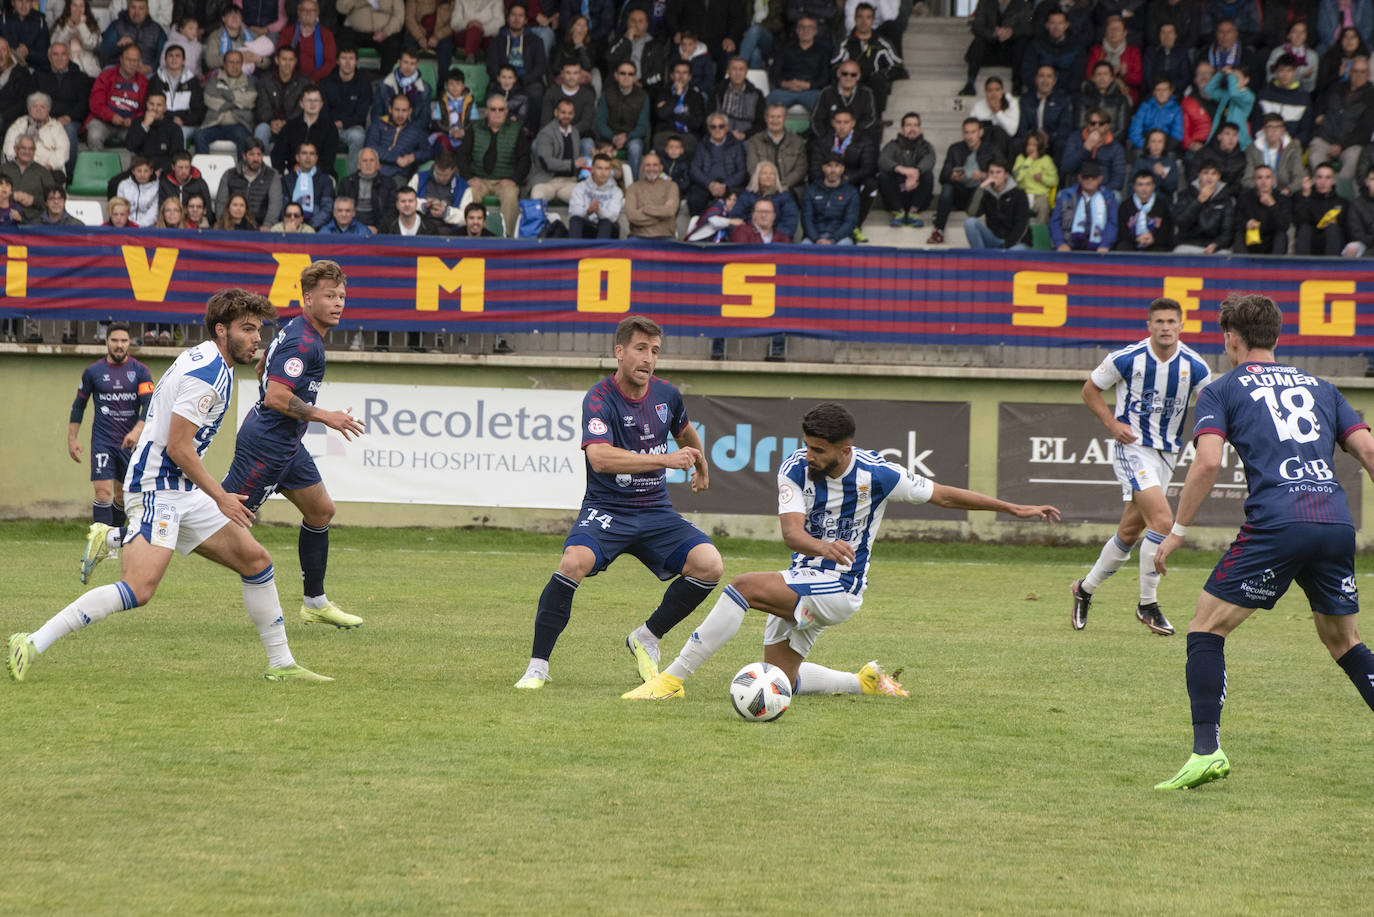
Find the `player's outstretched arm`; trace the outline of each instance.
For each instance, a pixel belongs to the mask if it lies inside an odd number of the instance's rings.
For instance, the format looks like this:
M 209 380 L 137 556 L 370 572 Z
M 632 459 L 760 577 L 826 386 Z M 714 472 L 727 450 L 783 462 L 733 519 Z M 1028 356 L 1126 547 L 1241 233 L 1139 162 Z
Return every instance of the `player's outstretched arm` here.
M 166 453 L 188 479 L 213 499 L 227 518 L 231 521 L 246 528 L 251 526 L 255 515 L 244 506 L 245 496 L 227 493 L 213 476 L 209 474 L 195 448 L 195 438 L 198 428 L 195 423 L 178 414 L 171 416 Z
M 698 449 L 687 446 L 667 454 L 649 454 L 632 452 L 604 442 L 592 442 L 585 447 L 585 453 L 592 468 L 596 473 L 611 474 L 635 473 L 671 469 L 687 470 L 693 468 L 699 462 L 705 464 Z
M 1202 433 L 1195 439 L 1195 456 L 1179 498 L 1173 529 L 1157 549 L 1154 561 L 1155 571 L 1161 575 L 1166 573 L 1166 558 L 1183 543 L 1187 528 L 1192 522 L 1203 501 L 1212 489 L 1220 470 L 1224 451 L 1224 438 L 1216 433 Z
M 306 421 L 319 422 L 341 433 L 347 441 L 365 432 L 365 428 L 351 413 L 351 407 L 343 411 L 326 411 L 301 400 L 290 387 L 281 383 L 269 380 L 264 400 L 265 406 L 287 416 Z
M 1138 438 L 1129 424 L 1117 420 L 1106 403 L 1102 391 L 1091 378 L 1085 382 L 1081 392 L 1082 399 L 1094 415 L 1106 428 L 1117 442 L 1124 444 L 1133 442 Z
M 675 438 L 680 448 L 685 446 L 694 450 L 697 454 L 694 466 L 695 472 L 691 479 L 691 488 L 694 493 L 702 492 L 709 487 L 709 474 L 708 465 L 705 458 L 704 446 L 696 429 L 689 423 Z
M 1014 504 L 970 490 L 951 487 L 934 482 L 932 495 L 929 502 L 946 508 L 996 511 L 1024 519 L 1038 518 L 1048 521 L 1060 521 L 1060 511 L 1052 505 L 1030 505 Z
M 790 550 L 803 555 L 825 558 L 847 566 L 853 563 L 855 556 L 854 547 L 842 539 L 830 542 L 815 538 L 806 532 L 804 524 L 804 516 L 800 513 L 783 513 L 779 516 L 782 535 L 785 544 Z
M 1368 429 L 1362 429 L 1352 432 L 1341 444 L 1342 448 L 1360 462 L 1372 480 L 1374 480 L 1374 437 Z

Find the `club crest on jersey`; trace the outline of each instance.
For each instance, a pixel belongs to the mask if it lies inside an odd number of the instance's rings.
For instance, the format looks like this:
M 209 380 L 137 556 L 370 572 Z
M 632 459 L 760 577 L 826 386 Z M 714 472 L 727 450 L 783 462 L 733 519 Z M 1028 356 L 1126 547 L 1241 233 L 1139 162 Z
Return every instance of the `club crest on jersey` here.
M 136 377 L 136 372 L 132 370 L 126 371 L 127 380 L 131 383 L 135 381 Z
M 606 434 L 608 430 L 607 426 L 601 418 L 597 417 L 593 417 L 587 424 L 587 428 L 590 433 L 598 436 Z
M 655 411 L 660 421 L 666 423 L 668 418 L 668 407 L 666 403 L 660 403 L 655 405 Z
M 304 363 L 299 357 L 293 357 L 286 360 L 283 366 L 285 373 L 289 376 L 293 378 L 299 377 L 304 369 Z

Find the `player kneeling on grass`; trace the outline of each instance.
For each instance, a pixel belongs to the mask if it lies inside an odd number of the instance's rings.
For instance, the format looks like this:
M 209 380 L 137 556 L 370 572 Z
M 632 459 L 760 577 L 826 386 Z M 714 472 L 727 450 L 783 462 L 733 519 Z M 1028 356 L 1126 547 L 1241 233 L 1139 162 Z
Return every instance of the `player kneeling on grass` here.
M 787 571 L 745 573 L 735 577 L 675 660 L 656 677 L 622 696 L 627 699 L 660 700 L 684 696 L 683 681 L 736 634 L 749 608 L 769 613 L 765 631 L 765 661 L 784 670 L 798 694 L 861 693 L 907 696 L 907 692 L 874 661 L 854 675 L 804 661 L 822 630 L 850 618 L 860 607 L 868 579 L 868 564 L 888 499 L 960 509 L 993 510 L 1021 518 L 1060 519 L 1056 507 L 1011 504 L 976 492 L 944 486 L 882 459 L 877 453 L 854 448 L 855 420 L 841 404 L 822 403 L 807 413 L 802 421 L 804 447 L 784 460 L 778 474 L 780 523 L 784 542 L 794 553 Z
M 254 517 L 237 495 L 227 494 L 203 464 L 202 457 L 221 424 L 230 400 L 234 364 L 252 364 L 264 321 L 275 318 L 275 310 L 266 298 L 238 288 L 217 292 L 207 303 L 205 321 L 212 338 L 182 353 L 158 383 L 124 483 L 125 493 L 142 497 L 142 509 L 124 539 L 121 581 L 88 591 L 31 634 L 18 632 L 9 638 L 8 667 L 13 678 L 23 681 L 37 656 L 62 637 L 115 613 L 150 602 L 175 552 L 199 554 L 240 574 L 244 603 L 268 654 L 267 680 L 332 681 L 297 665 L 289 651 L 269 553 L 247 533 Z

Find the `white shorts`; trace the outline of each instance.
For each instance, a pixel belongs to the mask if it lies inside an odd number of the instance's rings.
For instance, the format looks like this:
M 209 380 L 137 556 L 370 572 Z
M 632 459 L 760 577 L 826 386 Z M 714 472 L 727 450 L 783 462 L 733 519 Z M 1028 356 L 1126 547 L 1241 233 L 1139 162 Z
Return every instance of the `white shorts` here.
M 862 602 L 862 596 L 847 592 L 837 576 L 829 571 L 807 569 L 797 570 L 789 569 L 780 572 L 788 586 L 799 594 L 792 622 L 773 614 L 767 615 L 764 642 L 765 646 L 787 642 L 794 651 L 804 658 L 808 655 L 818 636 L 827 627 L 842 623 L 858 611 Z
M 1135 493 L 1154 487 L 1168 490 L 1178 453 L 1166 452 L 1134 444 L 1118 444 L 1115 449 L 1115 471 L 1122 488 L 1122 502 L 1132 502 Z
M 125 538 L 126 544 L 136 535 L 141 535 L 153 546 L 177 550 L 185 556 L 231 521 L 220 511 L 214 500 L 200 489 L 190 491 L 149 491 L 142 494 L 142 509 L 137 525 L 130 525 Z

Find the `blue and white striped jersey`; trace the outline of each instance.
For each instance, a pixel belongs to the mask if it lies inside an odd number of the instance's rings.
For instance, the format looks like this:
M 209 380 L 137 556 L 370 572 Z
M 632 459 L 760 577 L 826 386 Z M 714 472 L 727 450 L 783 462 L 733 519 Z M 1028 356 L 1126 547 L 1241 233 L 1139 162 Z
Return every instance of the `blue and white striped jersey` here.
M 866 587 L 869 561 L 888 498 L 917 503 L 927 503 L 933 494 L 934 482 L 883 459 L 877 453 L 854 448 L 850 465 L 840 477 L 813 480 L 808 474 L 805 448 L 796 451 L 782 463 L 778 476 L 779 492 L 779 514 L 802 513 L 806 532 L 813 537 L 828 542 L 842 540 L 851 544 L 855 551 L 854 562 L 847 567 L 829 559 L 794 552 L 790 568 L 830 571 L 837 576 L 847 592 L 861 595 Z
M 1100 390 L 1116 389 L 1116 404 L 1114 414 L 1117 420 L 1129 424 L 1138 437 L 1136 444 L 1166 452 L 1177 452 L 1181 450 L 1189 401 L 1210 379 L 1210 368 L 1195 351 L 1180 342 L 1170 360 L 1161 361 L 1154 354 L 1147 339 L 1110 353 L 1091 374 L 1091 380 Z
M 147 415 L 144 430 L 134 450 L 124 485 L 126 492 L 167 490 L 190 491 L 196 487 L 165 453 L 173 414 L 180 415 L 198 427 L 195 437 L 197 455 L 202 457 L 220 426 L 229 404 L 233 374 L 213 341 L 206 341 L 183 352 L 157 383 Z

